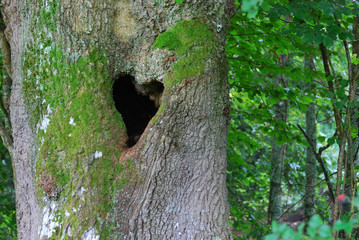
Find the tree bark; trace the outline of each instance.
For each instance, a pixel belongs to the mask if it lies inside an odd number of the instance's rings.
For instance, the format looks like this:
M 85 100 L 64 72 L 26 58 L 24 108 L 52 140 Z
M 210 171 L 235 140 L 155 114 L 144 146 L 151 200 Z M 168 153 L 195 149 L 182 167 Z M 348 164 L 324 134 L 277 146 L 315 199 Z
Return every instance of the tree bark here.
M 351 199 L 355 198 L 356 192 L 356 179 L 354 169 L 358 164 L 357 157 L 358 159 L 359 140 L 358 136 L 359 132 L 358 128 L 359 124 L 358 115 L 357 117 L 358 108 L 355 104 L 354 106 L 348 106 L 349 109 L 348 114 L 350 114 L 349 118 L 348 135 L 348 141 L 346 161 L 345 168 L 345 176 L 344 193 Z M 358 65 L 348 62 L 348 71 L 351 71 L 351 83 L 352 87 L 351 98 L 353 102 L 357 102 L 359 100 L 358 95 L 358 90 L 357 83 L 359 79 L 359 74 Z M 358 44 L 359 36 L 358 30 L 359 28 L 359 16 L 354 18 L 353 30 L 352 32 L 355 39 L 352 43 L 352 55 L 359 55 L 359 42 Z M 342 215 L 345 215 L 349 216 L 353 214 L 354 209 L 350 201 L 343 203 L 342 210 Z
M 310 218 L 315 214 L 315 189 L 317 172 L 316 169 L 316 158 L 310 146 L 308 146 L 306 152 L 306 163 L 305 167 L 306 179 L 305 191 L 304 206 L 304 218 L 306 223 L 308 223 Z M 315 103 L 310 103 L 308 109 L 306 112 L 306 129 L 307 135 L 315 147 L 316 145 L 316 122 Z
M 2 10 L 6 26 L 5 35 L 10 45 L 12 79 L 10 109 L 13 143 L 13 156 L 16 187 L 18 234 L 18 239 L 143 239 L 232 239 L 228 224 L 227 192 L 225 183 L 226 169 L 226 141 L 229 119 L 229 109 L 226 55 L 224 49 L 226 31 L 234 6 L 234 0 L 185 2 L 181 4 L 169 0 L 159 1 L 114 1 L 110 0 L 98 1 L 35 1 L 10 0 L 3 3 Z M 154 116 L 144 116 L 129 99 L 125 104 L 140 118 L 152 118 L 140 136 L 131 136 L 125 114 L 120 115 L 118 103 L 113 102 L 117 93 L 113 87 L 114 83 L 123 81 L 125 75 L 131 78 L 138 95 L 150 99 L 159 108 Z M 153 93 L 155 84 L 163 86 L 163 93 Z M 127 144 L 130 137 L 134 139 L 134 146 Z
M 282 182 L 284 159 L 287 145 L 288 144 L 284 143 L 279 146 L 277 137 L 273 135 L 272 144 L 271 166 L 270 175 L 270 190 L 268 210 L 268 224 L 271 224 L 272 221 L 279 221 L 282 214 L 282 204 L 281 200 L 282 194 Z M 275 119 L 279 124 L 283 123 L 287 123 L 288 119 L 288 100 L 280 100 L 274 107 Z M 288 84 L 288 79 L 282 74 L 278 79 L 279 85 L 285 88 Z M 279 60 L 280 64 L 284 66 L 288 64 L 289 60 L 287 55 L 283 54 L 279 56 Z
M 281 200 L 282 194 L 282 182 L 284 159 L 286 151 L 286 143 L 278 145 L 276 136 L 273 136 L 272 143 L 271 167 L 270 176 L 270 190 L 268 212 L 268 224 L 271 224 L 272 221 L 279 221 L 283 211 L 282 208 L 282 204 Z M 286 100 L 282 100 L 275 106 L 276 118 L 284 121 L 285 123 L 287 118 L 288 104 Z

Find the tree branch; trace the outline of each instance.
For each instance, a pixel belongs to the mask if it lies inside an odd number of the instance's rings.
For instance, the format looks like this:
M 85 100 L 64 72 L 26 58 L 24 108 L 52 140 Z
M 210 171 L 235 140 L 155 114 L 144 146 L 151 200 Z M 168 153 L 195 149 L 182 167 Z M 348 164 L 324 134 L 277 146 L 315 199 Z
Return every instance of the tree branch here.
M 329 196 L 333 203 L 335 202 L 335 198 L 333 188 L 330 182 L 329 175 L 325 167 L 323 159 L 322 159 L 320 154 L 316 151 L 316 148 L 309 137 L 298 123 L 297 126 L 301 132 L 302 132 L 310 146 L 310 148 L 314 154 L 321 167 L 324 174 L 326 183 L 327 183 L 329 194 Z
M 337 129 L 339 132 L 339 136 L 341 140 L 343 132 L 342 126 L 342 122 L 339 111 L 334 100 L 333 94 L 334 96 L 335 92 L 333 81 L 329 80 L 331 81 L 328 81 L 328 87 L 330 91 L 330 93 L 329 94 L 332 102 L 334 114 Z M 322 55 L 322 59 L 324 67 L 326 77 L 330 77 L 329 60 L 328 52 L 327 50 L 323 43 L 322 42 L 319 46 Z

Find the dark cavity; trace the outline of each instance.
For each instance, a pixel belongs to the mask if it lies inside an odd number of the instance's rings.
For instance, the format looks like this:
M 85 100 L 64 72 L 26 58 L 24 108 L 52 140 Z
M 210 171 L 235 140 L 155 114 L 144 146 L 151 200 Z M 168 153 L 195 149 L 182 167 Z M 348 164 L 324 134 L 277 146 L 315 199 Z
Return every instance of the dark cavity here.
M 157 112 L 164 87 L 162 83 L 155 81 L 148 84 L 140 85 L 135 86 L 135 78 L 129 75 L 124 75 L 115 80 L 113 87 L 113 97 L 116 109 L 118 110 L 122 117 L 126 126 L 128 138 L 127 146 L 131 147 L 135 145 L 144 131 L 149 121 Z

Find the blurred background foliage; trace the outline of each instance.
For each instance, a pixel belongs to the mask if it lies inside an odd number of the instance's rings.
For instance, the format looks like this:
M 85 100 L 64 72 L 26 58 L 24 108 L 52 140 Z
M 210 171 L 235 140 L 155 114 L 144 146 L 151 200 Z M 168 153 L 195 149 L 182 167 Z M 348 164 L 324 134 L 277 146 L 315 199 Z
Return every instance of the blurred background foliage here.
M 230 221 L 237 239 L 260 239 L 271 231 L 271 227 L 267 221 L 267 210 L 269 202 L 272 139 L 274 135 L 279 143 L 287 145 L 282 174 L 282 217 L 278 220 L 289 225 L 294 221 L 303 222 L 305 187 L 305 169 L 306 149 L 310 146 L 297 126 L 306 127 L 306 112 L 309 104 L 314 103 L 316 108 L 317 149 L 327 146 L 321 155 L 333 186 L 337 183 L 337 167 L 340 141 L 336 132 L 338 128 L 335 122 L 334 107 L 338 109 L 343 125 L 339 126 L 343 129 L 350 128 L 344 124 L 348 109 L 353 109 L 356 116 L 358 101 L 350 103 L 348 99 L 351 86 L 351 73 L 358 63 L 353 44 L 356 39 L 353 29 L 359 15 L 358 2 L 341 0 L 321 1 L 304 0 L 300 1 L 282 0 L 245 0 L 236 2 L 236 10 L 227 37 L 226 48 L 229 64 L 230 98 L 232 106 L 230 128 L 228 138 L 228 156 L 227 183 L 229 191 Z M 331 211 L 332 204 L 328 198 L 328 190 L 322 170 L 317 163 L 315 211 L 325 223 L 332 223 Z M 275 104 L 284 99 L 288 101 L 288 122 L 278 121 L 273 110 Z M 320 45 L 327 49 L 331 66 L 331 76 L 326 76 Z M 353 120 L 350 137 L 353 141 L 357 139 L 358 129 L 358 122 Z M 289 83 L 284 87 L 276 82 L 278 75 L 284 75 Z M 280 64 L 280 56 L 288 56 L 287 64 Z M 332 93 L 328 86 L 329 81 L 334 81 L 335 89 Z M 309 67 L 306 61 L 310 61 L 314 69 Z M 359 171 L 355 167 L 355 175 Z
M 8 240 L 12 240 L 17 239 L 16 234 L 17 234 L 16 217 L 16 206 L 15 197 L 14 180 L 13 173 L 12 164 L 10 156 L 1 139 L 0 140 L 0 239 Z M 3 75 L 6 74 L 3 70 L 4 68 L 1 53 L 0 51 L 0 89 L 2 89 Z M 0 121 L 5 122 L 4 117 L 4 113 L 0 110 Z M 0 96 L 2 100 L 3 94 L 2 90 L 0 91 Z
M 10 157 L 5 147 L 0 143 L 0 239 L 16 239 L 16 222 L 15 195 L 14 188 L 13 175 Z

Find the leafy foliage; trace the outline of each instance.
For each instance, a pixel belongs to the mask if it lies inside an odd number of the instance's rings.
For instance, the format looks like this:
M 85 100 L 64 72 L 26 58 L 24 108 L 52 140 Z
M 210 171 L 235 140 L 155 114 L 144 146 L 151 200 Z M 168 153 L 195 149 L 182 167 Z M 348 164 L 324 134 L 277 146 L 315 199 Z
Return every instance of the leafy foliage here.
M 280 144 L 287 144 L 282 175 L 282 189 L 283 215 L 280 220 L 287 223 L 292 214 L 303 217 L 305 190 L 305 153 L 310 144 L 297 127 L 305 125 L 305 112 L 311 103 L 316 104 L 317 145 L 315 149 L 323 161 L 323 166 L 317 163 L 317 179 L 315 205 L 317 215 L 310 222 L 306 233 L 310 239 L 325 239 L 333 233 L 327 225 L 314 225 L 320 221 L 329 222 L 333 217 L 333 210 L 338 205 L 338 201 L 334 204 L 329 201 L 328 184 L 339 186 L 335 191 L 336 197 L 348 188 L 353 195 L 356 191 L 355 184 L 349 185 L 358 169 L 350 173 L 350 168 L 357 159 L 356 153 L 351 160 L 343 161 L 343 157 L 346 153 L 358 151 L 356 143 L 358 134 L 357 111 L 358 104 L 357 97 L 350 97 L 357 77 L 355 73 L 358 62 L 355 42 L 358 37 L 354 31 L 358 24 L 358 6 L 355 2 L 342 0 L 334 1 L 301 1 L 269 0 L 263 2 L 255 0 L 236 1 L 238 7 L 228 31 L 226 47 L 229 63 L 229 78 L 231 85 L 230 97 L 232 108 L 232 116 L 228 139 L 228 174 L 227 183 L 229 190 L 229 202 L 231 206 L 231 223 L 233 228 L 239 230 L 238 239 L 262 238 L 270 228 L 267 224 L 267 212 L 269 189 L 269 177 L 270 167 L 272 137 L 276 137 Z M 303 236 L 304 228 L 297 233 L 291 228 L 284 225 L 273 225 L 271 239 L 278 239 L 278 235 L 285 239 L 294 239 Z M 287 100 L 289 104 L 289 122 L 280 121 L 275 117 L 274 106 L 282 100 Z M 280 76 L 289 80 L 287 85 L 277 84 Z M 324 171 L 330 176 L 327 184 L 324 178 Z M 338 220 L 335 226 L 345 220 L 343 215 L 342 220 Z M 282 61 L 283 57 L 289 58 L 287 62 Z
M 318 215 L 314 215 L 310 220 L 306 231 L 307 235 L 304 232 L 304 222 L 300 225 L 297 232 L 290 227 L 285 224 L 279 224 L 273 221 L 271 228 L 273 232 L 265 236 L 264 240 L 276 240 L 280 238 L 284 239 L 293 240 L 307 239 L 318 240 L 332 240 L 333 232 L 339 232 L 341 231 L 346 234 L 346 236 L 350 237 L 354 228 L 358 227 L 359 220 L 359 216 L 358 214 L 346 221 L 339 220 L 335 223 L 333 227 L 323 222 L 322 218 Z M 358 208 L 359 199 L 359 195 L 357 195 L 352 203 Z M 357 236 L 354 236 L 356 240 Z
M 0 166 L 1 164 L 0 171 L 0 205 L 0 239 L 16 239 L 16 218 L 15 197 L 13 177 L 11 162 L 11 160 L 4 146 L 0 143 Z
M 259 10 L 260 3 L 261 5 L 263 1 L 264 0 L 244 0 L 242 1 L 242 5 L 241 7 L 242 11 L 247 12 L 247 14 L 248 18 L 252 18 L 256 16 Z
M 16 204 L 15 199 L 14 178 L 13 174 L 12 163 L 9 153 L 3 143 L 2 138 L 0 140 L 0 239 L 6 239 L 8 240 L 17 239 L 16 235 L 17 231 L 16 218 Z M 3 126 L 8 127 L 9 125 L 8 118 L 6 117 L 6 113 L 4 100 L 6 95 L 10 95 L 10 89 L 7 89 L 6 81 L 3 79 L 8 76 L 5 70 L 5 64 L 3 58 L 7 59 L 1 51 L 0 54 L 0 99 L 2 100 L 0 106 L 0 123 L 3 129 Z M 1 13 L 0 15 L 0 30 L 5 29 L 5 24 L 3 20 Z M 0 50 L 4 50 L 3 48 Z

